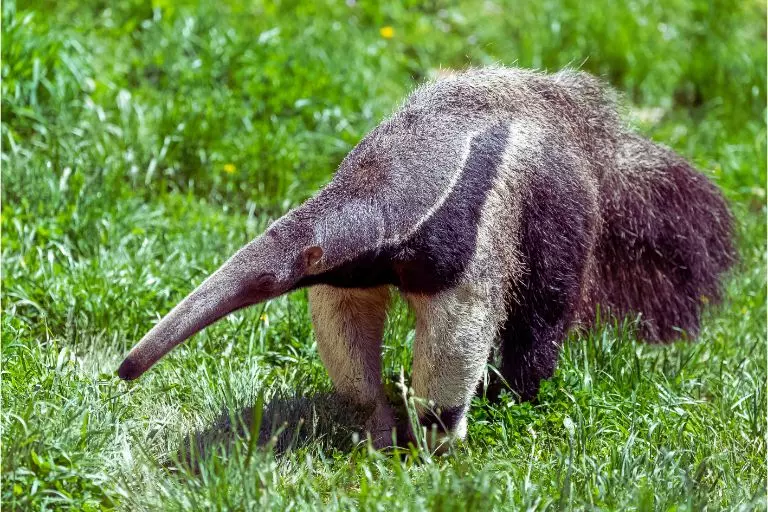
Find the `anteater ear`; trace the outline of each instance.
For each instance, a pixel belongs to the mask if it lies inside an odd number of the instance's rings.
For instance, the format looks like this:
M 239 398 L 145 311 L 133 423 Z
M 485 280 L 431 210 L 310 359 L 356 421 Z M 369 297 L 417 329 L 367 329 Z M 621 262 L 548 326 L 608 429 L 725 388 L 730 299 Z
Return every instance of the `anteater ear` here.
M 323 255 L 323 250 L 318 246 L 308 246 L 303 251 L 303 257 L 306 269 L 311 270 L 318 264 Z

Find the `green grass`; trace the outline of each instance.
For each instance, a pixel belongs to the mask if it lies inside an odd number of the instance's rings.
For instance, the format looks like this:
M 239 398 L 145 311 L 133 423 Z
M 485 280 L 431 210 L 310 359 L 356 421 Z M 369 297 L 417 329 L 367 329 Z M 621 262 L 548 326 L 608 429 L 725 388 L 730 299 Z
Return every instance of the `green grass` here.
M 461 7 L 442 1 L 375 7 L 369 3 L 241 2 L 102 1 L 97 0 L 22 2 L 2 2 L 2 503 L 9 509 L 139 510 L 341 508 L 419 510 L 593 508 L 623 510 L 766 509 L 766 84 L 765 9 L 763 2 L 714 0 L 521 2 L 505 7 L 482 1 Z M 312 396 L 332 389 L 314 344 L 304 291 L 229 317 L 187 342 L 136 383 L 123 383 L 113 374 L 126 350 L 201 279 L 272 220 L 325 184 L 343 155 L 417 83 L 441 68 L 492 63 L 557 70 L 569 63 L 605 77 L 623 93 L 637 129 L 683 153 L 721 185 L 737 217 L 740 263 L 728 280 L 725 304 L 706 313 L 699 342 L 660 347 L 637 344 L 626 325 L 608 325 L 567 342 L 555 377 L 544 384 L 538 403 L 473 403 L 468 439 L 445 457 L 410 457 L 337 447 L 329 435 L 296 444 L 287 454 L 254 447 L 256 432 L 215 432 L 218 415 L 280 396 Z M 408 378 L 414 319 L 400 303 L 388 318 L 385 372 L 392 390 L 402 368 Z M 213 434 L 195 474 L 173 461 L 186 436 L 200 430 Z M 391 25 L 392 39 L 379 31 Z

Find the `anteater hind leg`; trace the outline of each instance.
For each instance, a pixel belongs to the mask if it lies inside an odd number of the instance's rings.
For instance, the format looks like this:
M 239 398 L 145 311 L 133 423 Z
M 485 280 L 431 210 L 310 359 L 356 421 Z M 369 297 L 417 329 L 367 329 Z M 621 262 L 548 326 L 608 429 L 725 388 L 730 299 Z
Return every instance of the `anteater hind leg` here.
M 538 393 L 541 381 L 552 377 L 556 367 L 561 346 L 567 330 L 567 319 L 563 317 L 551 324 L 542 321 L 524 310 L 511 312 L 501 332 L 502 347 L 501 345 L 502 362 L 500 370 L 509 388 L 525 401 L 534 399 Z M 497 382 L 490 394 L 497 394 L 501 388 Z
M 456 288 L 433 295 L 410 294 L 405 296 L 416 312 L 416 338 L 414 344 L 414 356 L 412 386 L 416 397 L 425 401 L 418 408 L 420 423 L 431 432 L 434 424 L 440 434 L 463 438 L 466 433 L 466 412 L 485 368 L 491 347 L 503 317 L 503 302 L 497 288 L 482 281 L 462 283 Z
M 366 428 L 370 434 L 375 447 L 380 448 L 391 444 L 392 429 L 395 425 L 394 416 L 384 391 L 381 372 L 381 359 L 382 337 L 390 294 L 387 287 L 364 289 L 348 289 L 319 285 L 311 288 L 309 292 L 312 316 L 319 354 L 333 382 L 336 391 L 364 407 L 372 407 L 373 411 Z
M 547 181 L 541 174 L 534 174 L 529 183 L 529 192 L 524 196 L 520 229 L 520 247 L 526 271 L 513 283 L 508 315 L 501 332 L 501 373 L 511 388 L 525 401 L 536 397 L 542 379 L 550 378 L 554 373 L 561 346 L 572 323 L 587 282 L 597 229 L 596 190 L 586 182 L 578 182 L 575 172 L 563 172 L 558 180 Z M 492 392 L 500 390 L 497 384 Z
M 529 244 L 527 257 L 529 270 L 523 280 L 514 287 L 514 300 L 511 301 L 507 318 L 500 333 L 502 362 L 500 370 L 507 384 L 523 400 L 533 400 L 539 391 L 541 380 L 550 378 L 554 373 L 562 344 L 573 321 L 584 283 L 586 264 L 589 253 L 582 241 L 560 237 L 558 246 L 554 236 L 545 245 Z M 501 390 L 498 382 L 489 390 L 492 397 Z

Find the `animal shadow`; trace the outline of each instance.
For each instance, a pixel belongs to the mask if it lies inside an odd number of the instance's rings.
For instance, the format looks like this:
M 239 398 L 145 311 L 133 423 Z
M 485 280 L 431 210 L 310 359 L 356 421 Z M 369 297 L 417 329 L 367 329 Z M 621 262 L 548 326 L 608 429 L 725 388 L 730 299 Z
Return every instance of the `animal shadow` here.
M 218 455 L 225 457 L 233 453 L 235 446 L 255 442 L 255 446 L 264 449 L 270 449 L 277 455 L 317 442 L 323 450 L 350 451 L 362 437 L 363 426 L 372 412 L 372 408 L 364 408 L 335 393 L 320 393 L 312 396 L 277 396 L 266 404 L 259 403 L 242 409 L 224 408 L 210 427 L 187 435 L 180 445 L 176 455 L 164 465 L 169 469 L 184 467 L 196 473 L 201 460 Z

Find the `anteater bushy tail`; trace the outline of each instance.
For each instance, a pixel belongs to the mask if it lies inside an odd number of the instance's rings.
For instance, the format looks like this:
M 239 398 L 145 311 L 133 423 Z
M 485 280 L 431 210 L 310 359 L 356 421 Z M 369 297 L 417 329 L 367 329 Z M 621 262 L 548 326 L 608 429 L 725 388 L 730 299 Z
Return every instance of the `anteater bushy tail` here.
M 649 342 L 666 342 L 685 337 L 694 337 L 698 334 L 700 310 L 704 304 L 716 302 L 720 299 L 722 274 L 734 263 L 733 221 L 723 196 L 710 180 L 673 151 L 634 134 L 626 133 L 619 140 L 616 169 L 607 171 L 601 186 L 602 225 L 595 253 L 595 265 L 580 317 L 584 320 L 595 319 L 596 308 L 615 316 L 640 315 L 640 335 Z

